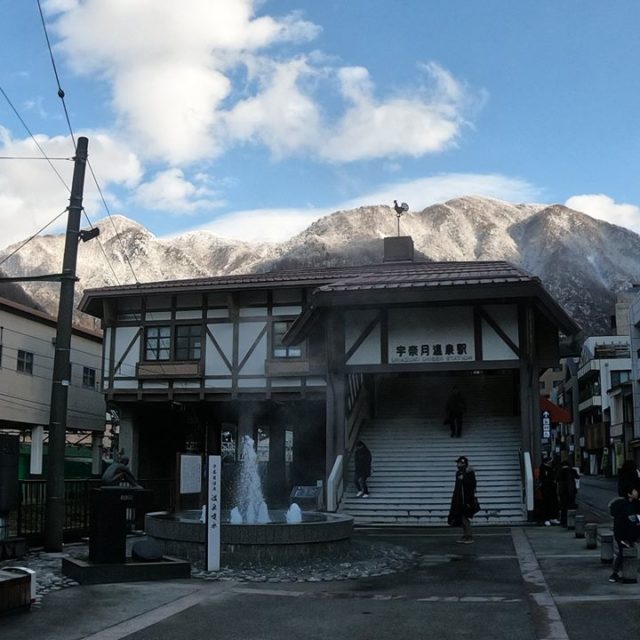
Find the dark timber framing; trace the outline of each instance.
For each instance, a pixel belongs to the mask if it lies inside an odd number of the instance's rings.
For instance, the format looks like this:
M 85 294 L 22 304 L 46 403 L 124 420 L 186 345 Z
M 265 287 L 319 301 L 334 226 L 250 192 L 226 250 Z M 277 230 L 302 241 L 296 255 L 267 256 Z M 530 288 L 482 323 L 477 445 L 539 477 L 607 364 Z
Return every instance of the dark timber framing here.
M 110 402 L 144 411 L 146 403 L 179 401 L 185 403 L 238 402 L 238 432 L 248 432 L 256 402 L 322 399 L 326 408 L 325 443 L 327 476 L 337 455 L 347 452 L 351 435 L 346 432 L 349 376 L 370 374 L 417 373 L 512 370 L 518 378 L 523 450 L 530 450 L 535 460 L 539 451 L 538 373 L 558 360 L 559 333 L 574 335 L 580 329 L 544 288 L 538 279 L 507 262 L 467 262 L 449 263 L 390 262 L 359 267 L 311 269 L 110 287 L 85 291 L 80 309 L 102 319 L 104 329 L 109 329 L 103 352 L 104 391 Z M 390 353 L 391 315 L 398 324 L 398 310 L 441 310 L 444 314 L 448 308 L 463 308 L 470 319 L 469 342 L 474 358 L 445 361 L 397 361 L 397 353 Z M 149 326 L 170 326 L 172 338 L 176 325 L 202 325 L 199 361 L 145 362 L 145 329 Z M 283 339 L 286 346 L 301 345 L 301 357 L 273 358 L 273 323 L 293 322 Z M 359 318 L 357 328 L 347 324 L 347 315 Z M 357 358 L 364 350 L 374 359 Z

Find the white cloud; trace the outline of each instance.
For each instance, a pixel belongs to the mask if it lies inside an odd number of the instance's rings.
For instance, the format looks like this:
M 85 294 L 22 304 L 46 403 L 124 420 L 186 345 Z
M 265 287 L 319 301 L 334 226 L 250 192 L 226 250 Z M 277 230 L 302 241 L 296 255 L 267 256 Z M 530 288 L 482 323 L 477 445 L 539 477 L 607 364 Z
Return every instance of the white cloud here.
M 376 191 L 324 208 L 261 209 L 241 211 L 222 215 L 197 229 L 209 231 L 220 237 L 253 242 L 257 241 L 280 242 L 288 239 L 302 231 L 317 219 L 335 211 L 355 208 L 360 206 L 385 204 L 392 205 L 394 198 L 408 202 L 412 211 L 420 210 L 428 206 L 457 197 L 473 195 L 520 203 L 535 201 L 540 195 L 540 191 L 532 185 L 524 181 L 499 175 L 467 174 L 450 174 L 409 181 L 391 183 Z
M 82 3 L 53 3 L 48 6 L 56 16 L 55 29 L 62 42 L 58 46 L 66 55 L 73 68 L 80 74 L 99 74 L 111 84 L 114 108 L 124 126 L 131 132 L 146 155 L 175 164 L 187 163 L 216 155 L 222 152 L 219 127 L 223 101 L 231 95 L 230 70 L 240 62 L 242 56 L 280 42 L 308 40 L 320 31 L 317 26 L 303 20 L 295 14 L 278 19 L 267 16 L 255 17 L 252 0 L 183 0 L 179 2 L 160 2 L 156 0 L 88 0 Z
M 478 196 L 518 203 L 530 203 L 538 200 L 541 196 L 540 190 L 526 181 L 497 174 L 445 174 L 424 178 L 387 184 L 378 190 L 341 203 L 340 208 L 349 209 L 364 205 L 387 204 L 391 205 L 395 199 L 409 203 L 411 211 L 419 211 L 428 206 L 462 196 Z
M 251 242 L 280 242 L 289 238 L 302 231 L 318 218 L 330 213 L 334 209 L 292 209 L 255 209 L 235 212 L 221 216 L 195 230 L 208 231 L 220 237 Z
M 222 204 L 215 200 L 215 192 L 205 186 L 195 184 L 185 178 L 184 173 L 179 169 L 173 168 L 157 173 L 152 180 L 140 184 L 133 198 L 134 202 L 146 208 L 153 210 L 162 210 L 172 213 L 192 213 L 204 208 L 213 208 Z
M 343 68 L 338 73 L 342 94 L 351 104 L 341 120 L 319 149 L 320 156 L 331 161 L 348 162 L 369 158 L 408 156 L 416 157 L 444 150 L 454 144 L 460 134 L 464 119 L 463 115 L 472 99 L 471 94 L 448 72 L 437 64 L 424 65 L 433 85 L 409 96 L 394 96 L 382 101 L 377 101 L 374 96 L 374 87 L 367 70 L 363 68 Z
M 218 156 L 237 143 L 265 144 L 275 157 L 303 153 L 328 162 L 351 162 L 364 159 L 406 156 L 416 157 L 448 148 L 459 138 L 469 106 L 478 100 L 467 87 L 436 63 L 420 65 L 429 78 L 424 83 L 420 77 L 412 89 L 382 98 L 376 97 L 375 84 L 364 67 L 340 67 L 318 52 L 286 58 L 274 47 L 285 42 L 303 43 L 315 37 L 321 29 L 295 12 L 280 18 L 256 15 L 255 6 L 265 7 L 259 0 L 187 0 L 176 2 L 109 0 L 51 0 L 48 5 L 59 40 L 58 46 L 78 73 L 101 78 L 109 84 L 115 113 L 144 156 L 179 166 Z M 339 101 L 334 118 L 320 108 L 329 99 Z
M 17 160 L 0 163 L 0 226 L 2 230 L 2 247 L 30 236 L 69 205 L 69 193 L 73 172 L 73 164 L 70 160 L 74 154 L 72 142 L 68 136 L 49 137 L 37 134 L 36 139 L 49 158 L 65 158 L 69 160 L 51 160 L 60 177 L 58 177 L 46 160 Z M 106 200 L 114 203 L 114 198 L 109 189 L 114 186 L 133 187 L 141 177 L 140 163 L 135 155 L 122 142 L 98 131 L 89 136 L 89 161 L 97 177 Z M 8 131 L 0 127 L 0 151 L 2 155 L 21 157 L 39 157 L 41 153 L 31 138 L 21 139 L 12 139 Z M 102 217 L 103 210 L 100 197 L 89 170 L 86 170 L 83 205 L 90 218 Z M 67 219 L 63 215 L 57 225 L 47 231 L 58 230 L 64 227 Z
M 233 138 L 244 141 L 259 141 L 267 145 L 277 157 L 317 146 L 321 135 L 321 121 L 319 108 L 309 96 L 304 94 L 298 83 L 301 78 L 312 75 L 314 72 L 305 59 L 300 58 L 286 63 L 266 63 L 266 61 L 253 61 L 257 68 L 252 72 L 258 75 L 263 90 L 256 95 L 239 102 L 225 117 L 228 133 Z
M 623 203 L 617 203 L 610 197 L 603 194 L 584 194 L 570 197 L 565 203 L 567 207 L 587 214 L 595 218 L 614 224 L 628 228 L 637 233 L 640 233 L 640 207 L 631 204 Z

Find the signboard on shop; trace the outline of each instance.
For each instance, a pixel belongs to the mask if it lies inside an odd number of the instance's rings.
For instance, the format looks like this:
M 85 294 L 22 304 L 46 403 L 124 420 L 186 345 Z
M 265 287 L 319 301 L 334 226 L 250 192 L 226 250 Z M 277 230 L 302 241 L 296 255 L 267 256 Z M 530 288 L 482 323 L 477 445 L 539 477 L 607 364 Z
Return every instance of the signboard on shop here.
M 543 430 L 542 436 L 546 439 L 550 438 L 551 432 L 551 426 L 550 413 L 547 411 L 542 411 L 542 432 Z

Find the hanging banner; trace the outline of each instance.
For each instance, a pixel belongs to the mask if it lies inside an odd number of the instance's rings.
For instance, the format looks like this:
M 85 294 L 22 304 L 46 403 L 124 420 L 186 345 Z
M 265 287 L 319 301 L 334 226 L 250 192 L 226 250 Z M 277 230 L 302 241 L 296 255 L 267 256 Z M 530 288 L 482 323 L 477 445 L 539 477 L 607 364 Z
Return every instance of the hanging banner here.
M 220 507 L 221 497 L 220 493 L 221 481 L 221 456 L 208 456 L 208 491 L 207 514 L 207 571 L 219 571 L 220 567 L 221 520 L 220 519 Z

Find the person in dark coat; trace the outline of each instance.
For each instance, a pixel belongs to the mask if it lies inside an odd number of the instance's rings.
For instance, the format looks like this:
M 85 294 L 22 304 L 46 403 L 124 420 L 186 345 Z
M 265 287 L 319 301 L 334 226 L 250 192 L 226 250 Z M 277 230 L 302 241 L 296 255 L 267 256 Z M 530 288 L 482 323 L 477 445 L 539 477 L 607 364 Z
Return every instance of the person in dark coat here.
M 476 498 L 476 477 L 473 468 L 469 466 L 468 460 L 465 456 L 461 456 L 456 460 L 457 468 L 455 482 L 448 522 L 452 526 L 462 526 L 463 532 L 463 536 L 456 542 L 464 544 L 469 544 L 474 542 L 471 527 L 471 520 L 479 508 Z
M 577 487 L 576 482 L 579 478 L 578 474 L 574 468 L 570 466 L 569 461 L 563 461 L 557 477 L 557 486 L 560 514 L 560 524 L 566 527 L 568 510 L 576 508 Z
M 362 441 L 358 440 L 356 444 L 354 456 L 355 466 L 355 474 L 354 481 L 357 491 L 357 497 L 369 498 L 369 491 L 366 480 L 371 476 L 372 460 L 372 456 L 370 451 Z
M 618 495 L 625 498 L 625 489 L 629 486 L 635 487 L 640 492 L 640 471 L 638 470 L 636 462 L 632 460 L 626 460 L 621 467 L 618 473 Z
M 451 433 L 451 437 L 461 437 L 463 417 L 466 410 L 466 403 L 460 391 L 457 386 L 454 386 L 452 392 L 447 401 L 445 409 L 446 413 L 445 423 L 449 425 Z
M 609 578 L 609 582 L 620 582 L 622 578 L 620 572 L 623 566 L 623 548 L 633 547 L 640 537 L 640 503 L 638 499 L 638 489 L 631 485 L 621 488 L 625 496 L 617 498 L 610 503 L 610 511 L 614 521 L 614 537 L 617 544 L 617 553 L 613 567 L 613 572 Z
M 547 454 L 545 454 L 539 469 L 539 484 L 542 498 L 541 509 L 541 513 L 545 526 L 550 526 L 553 524 L 559 524 L 558 515 L 559 508 L 556 475 L 552 458 Z

